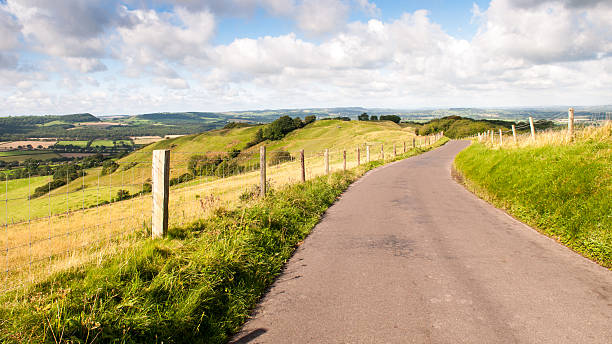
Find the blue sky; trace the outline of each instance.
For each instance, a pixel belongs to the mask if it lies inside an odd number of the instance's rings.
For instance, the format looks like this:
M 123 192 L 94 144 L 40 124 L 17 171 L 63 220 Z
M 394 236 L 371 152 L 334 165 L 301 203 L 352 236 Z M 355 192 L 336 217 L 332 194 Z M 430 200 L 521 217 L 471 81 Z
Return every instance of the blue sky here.
M 612 2 L 603 0 L 382 1 L 370 0 L 97 0 L 0 0 L 0 96 L 3 106 L 0 115 L 41 114 L 88 112 L 100 115 L 171 111 L 220 111 L 275 108 L 353 106 L 405 108 L 472 106 L 526 106 L 611 104 L 612 89 Z

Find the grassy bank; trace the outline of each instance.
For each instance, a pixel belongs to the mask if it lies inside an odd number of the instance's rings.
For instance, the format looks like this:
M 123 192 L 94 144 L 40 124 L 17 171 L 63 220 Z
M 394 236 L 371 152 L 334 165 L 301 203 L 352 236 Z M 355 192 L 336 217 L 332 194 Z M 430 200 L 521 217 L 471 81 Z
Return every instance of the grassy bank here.
M 548 133 L 536 142 L 531 144 L 519 142 L 518 146 L 508 144 L 501 149 L 476 142 L 458 155 L 455 161 L 456 168 L 463 174 L 469 187 L 479 195 L 497 206 L 506 210 L 517 218 L 546 234 L 555 238 L 567 246 L 607 267 L 612 269 L 612 124 L 596 129 L 586 129 L 580 132 L 572 143 L 562 137 L 566 132 Z
M 157 240 L 133 238 L 130 246 L 109 257 L 54 275 L 24 291 L 17 291 L 3 296 L 0 308 L 0 341 L 11 343 L 31 342 L 36 343 L 70 342 L 75 343 L 108 342 L 129 343 L 223 343 L 237 330 L 266 288 L 280 272 L 285 262 L 318 221 L 323 213 L 350 184 L 368 170 L 383 164 L 383 161 L 374 161 L 346 171 L 340 171 L 302 183 L 292 184 L 270 193 L 266 198 L 249 201 L 234 209 L 218 208 L 214 210 L 215 216 L 195 222 L 187 226 L 171 228 L 169 238 Z M 399 156 L 396 160 L 418 154 L 426 150 L 416 149 Z M 448 139 L 441 139 L 434 147 L 444 144 Z

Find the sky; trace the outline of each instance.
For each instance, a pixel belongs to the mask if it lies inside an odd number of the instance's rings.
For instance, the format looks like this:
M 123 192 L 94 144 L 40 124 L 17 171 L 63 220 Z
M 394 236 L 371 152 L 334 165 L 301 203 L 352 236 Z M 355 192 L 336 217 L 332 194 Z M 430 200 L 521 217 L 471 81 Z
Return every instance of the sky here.
M 91 113 L 95 115 L 109 115 L 175 111 L 218 111 L 355 106 L 406 109 L 433 107 L 509 107 L 566 105 L 571 106 L 612 104 L 612 0 L 448 0 L 409 1 L 373 0 L 54 0 L 0 0 L 0 115 Z

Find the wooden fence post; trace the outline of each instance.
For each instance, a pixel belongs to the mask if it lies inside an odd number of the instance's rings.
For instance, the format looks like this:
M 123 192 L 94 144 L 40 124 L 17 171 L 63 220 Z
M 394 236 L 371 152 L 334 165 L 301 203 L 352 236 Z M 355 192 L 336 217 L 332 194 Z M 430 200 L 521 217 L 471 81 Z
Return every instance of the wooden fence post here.
M 301 178 L 302 182 L 305 182 L 306 178 L 305 173 L 305 159 L 304 150 L 303 148 L 300 152 L 300 156 L 301 172 Z
M 343 150 L 343 170 L 346 170 L 346 150 Z
M 370 160 L 370 146 L 367 146 L 366 144 L 366 160 L 369 164 Z
M 412 144 L 412 148 L 415 149 L 416 147 L 416 139 L 417 138 L 413 137 Z
M 152 238 L 166 237 L 168 226 L 168 212 L 169 194 L 170 150 L 153 150 L 152 173 L 152 192 L 153 196 L 152 207 Z
M 394 143 L 393 148 L 393 152 L 395 158 L 397 155 L 396 149 L 396 145 Z
M 266 174 L 266 147 L 261 145 L 260 150 L 260 197 L 265 197 L 267 185 L 266 184 L 267 179 Z
M 357 146 L 357 164 L 359 167 L 360 163 L 360 148 L 361 147 Z
M 493 146 L 494 143 L 494 132 L 491 128 L 490 133 L 490 141 Z
M 531 132 L 531 137 L 532 141 L 535 141 L 535 129 L 533 119 L 530 115 L 529 120 Z
M 404 140 L 403 145 L 403 153 L 406 153 L 406 143 Z
M 499 138 L 500 146 L 504 145 L 503 144 L 503 142 L 502 129 L 499 129 Z
M 329 150 L 327 149 L 326 148 L 324 154 L 325 172 L 327 174 L 329 174 L 330 171 L 329 166 Z
M 571 141 L 573 137 L 574 127 L 574 110 L 573 108 L 569 108 L 568 113 L 568 134 L 570 138 L 570 142 Z
M 516 128 L 514 124 L 512 125 L 513 139 L 515 146 L 517 143 Z
M 381 144 L 381 158 L 384 162 L 385 157 L 384 156 L 384 144 Z

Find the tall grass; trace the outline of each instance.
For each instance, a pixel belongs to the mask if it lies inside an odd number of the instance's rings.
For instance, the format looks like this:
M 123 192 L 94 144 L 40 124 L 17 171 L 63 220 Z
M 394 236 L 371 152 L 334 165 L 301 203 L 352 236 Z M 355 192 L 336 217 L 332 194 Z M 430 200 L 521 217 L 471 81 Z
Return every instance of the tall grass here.
M 136 236 L 129 246 L 118 250 L 115 254 L 53 275 L 22 292 L 16 291 L 2 297 L 0 309 L 0 341 L 10 343 L 94 343 L 223 343 L 237 330 L 266 288 L 281 271 L 282 267 L 295 248 L 318 222 L 322 214 L 352 182 L 368 170 L 385 163 L 379 160 L 345 171 L 338 171 L 328 176 L 321 176 L 303 183 L 287 185 L 271 193 L 263 199 L 256 199 L 232 209 L 217 205 L 212 211 L 214 215 L 171 230 L 167 239 L 139 240 Z M 425 151 L 417 149 L 389 160 L 401 159 Z M 445 143 L 447 139 L 441 139 L 434 147 Z
M 585 128 L 577 131 L 572 141 L 565 131 L 538 133 L 535 143 L 530 137 L 523 137 L 516 146 L 510 141 L 502 147 L 489 144 L 475 143 L 458 155 L 454 165 L 466 178 L 468 186 L 478 194 L 544 233 L 550 235 L 569 247 L 607 267 L 612 269 L 612 123 L 603 126 Z

